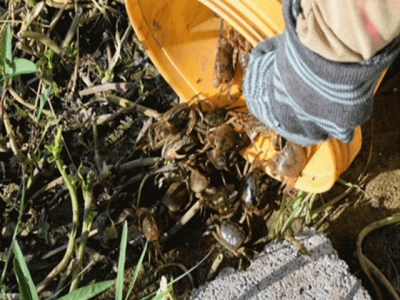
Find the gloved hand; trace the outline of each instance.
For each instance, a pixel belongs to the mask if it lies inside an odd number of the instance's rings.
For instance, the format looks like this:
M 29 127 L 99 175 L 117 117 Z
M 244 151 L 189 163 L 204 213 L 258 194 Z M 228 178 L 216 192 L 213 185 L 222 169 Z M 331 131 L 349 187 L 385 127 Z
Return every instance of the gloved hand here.
M 252 52 L 243 85 L 243 92 L 249 111 L 269 127 L 288 140 L 304 146 L 312 145 L 334 137 L 348 144 L 352 139 L 355 127 L 364 123 L 370 118 L 373 104 L 373 90 L 381 74 L 392 62 L 400 52 L 400 37 L 395 39 L 370 59 L 352 63 L 343 63 L 330 61 L 310 50 L 301 43 L 296 33 L 296 19 L 300 10 L 299 0 L 284 0 L 283 5 L 283 11 L 286 27 L 282 35 L 262 41 Z

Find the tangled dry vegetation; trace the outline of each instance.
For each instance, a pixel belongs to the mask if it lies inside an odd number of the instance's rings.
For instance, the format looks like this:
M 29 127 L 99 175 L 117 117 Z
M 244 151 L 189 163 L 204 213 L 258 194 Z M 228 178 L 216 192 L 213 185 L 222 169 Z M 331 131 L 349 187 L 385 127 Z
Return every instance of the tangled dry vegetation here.
M 185 274 L 184 278 L 174 285 L 174 292 L 180 299 L 189 295 L 191 288 L 212 279 L 223 266 L 246 267 L 255 253 L 274 237 L 281 236 L 292 226 L 291 219 L 311 220 L 313 212 L 303 213 L 318 197 L 299 192 L 298 197 L 287 198 L 286 207 L 280 203 L 279 184 L 258 169 L 260 162 L 249 165 L 239 154 L 240 150 L 250 144 L 255 135 L 244 124 L 257 124 L 251 116 L 233 111 L 225 107 L 203 108 L 209 104 L 206 99 L 192 99 L 193 105 L 178 104 L 177 97 L 150 62 L 130 26 L 122 2 L 59 2 L 51 0 L 37 3 L 17 0 L 0 2 L 2 45 L 1 117 L 0 156 L 1 221 L 0 260 L 2 272 L 0 280 L 3 296 L 17 297 L 21 287 L 18 277 L 18 261 L 11 264 L 12 251 L 18 258 L 18 249 L 9 245 L 18 243 L 41 298 L 58 297 L 82 286 L 117 278 L 122 223 L 128 224 L 127 250 L 124 285 L 127 290 L 132 277 L 138 278 L 133 288 L 135 299 L 147 296 L 158 289 L 164 275 L 169 279 Z M 273 211 L 279 211 L 276 230 L 269 229 L 267 223 Z M 112 287 L 97 298 L 102 299 L 114 298 L 116 290 Z M 297 207 L 299 213 L 289 218 L 283 213 L 293 212 L 292 207 Z M 149 247 L 140 266 L 135 268 L 148 243 Z M 5 38 L 8 24 L 10 29 L 10 43 Z M 219 81 L 230 81 L 220 76 Z M 222 254 L 229 259 L 220 259 Z

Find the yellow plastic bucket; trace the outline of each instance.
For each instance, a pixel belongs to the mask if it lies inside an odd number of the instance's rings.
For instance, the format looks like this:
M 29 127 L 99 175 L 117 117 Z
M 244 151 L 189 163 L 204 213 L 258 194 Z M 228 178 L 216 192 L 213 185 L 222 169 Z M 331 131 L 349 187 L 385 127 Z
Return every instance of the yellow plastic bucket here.
M 165 79 L 183 101 L 188 101 L 198 94 L 215 102 L 220 90 L 212 86 L 212 75 L 214 67 L 216 47 L 220 32 L 220 22 L 222 18 L 238 31 L 254 46 L 263 40 L 283 32 L 284 24 L 282 13 L 281 0 L 171 0 L 167 1 L 151 0 L 126 0 L 126 7 L 130 20 L 137 35 L 148 55 Z M 337 180 L 341 173 L 347 169 L 361 148 L 361 129 L 357 128 L 351 144 L 345 144 L 335 139 L 331 139 L 308 149 L 308 161 L 300 176 L 295 183 L 295 188 L 309 192 L 320 193 L 329 190 Z M 239 97 L 239 101 L 234 104 L 239 106 L 245 103 L 245 99 L 241 95 L 241 90 L 243 75 L 238 67 L 231 92 L 231 98 Z M 268 160 L 277 152 L 272 149 L 270 139 L 264 138 L 256 141 L 263 153 L 260 158 Z M 252 161 L 257 154 L 252 146 L 241 153 L 247 159 Z M 271 175 L 270 170 L 266 166 L 265 171 Z

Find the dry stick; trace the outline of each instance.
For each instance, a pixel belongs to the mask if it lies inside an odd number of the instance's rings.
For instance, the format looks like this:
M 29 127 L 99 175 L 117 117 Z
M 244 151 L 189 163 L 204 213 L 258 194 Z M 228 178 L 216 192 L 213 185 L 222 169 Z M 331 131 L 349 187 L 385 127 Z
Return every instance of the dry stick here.
M 29 202 L 32 202 L 42 194 L 48 190 L 52 189 L 53 188 L 57 185 L 59 185 L 63 183 L 63 179 L 61 176 L 57 178 L 48 183 L 39 189 L 29 200 Z
M 374 222 L 370 224 L 363 229 L 358 236 L 356 247 L 357 247 L 357 255 L 361 266 L 363 270 L 372 284 L 377 294 L 378 299 L 383 299 L 381 292 L 377 284 L 373 278 L 370 271 L 369 266 L 373 263 L 368 264 L 364 255 L 362 251 L 362 244 L 364 239 L 367 235 L 373 231 L 382 227 L 386 226 L 400 222 L 400 215 L 396 215 L 394 216 L 388 217 Z M 392 288 L 390 288 L 388 292 L 392 292 Z
M 206 280 L 209 281 L 213 279 L 214 279 L 216 272 L 224 257 L 222 253 L 219 253 L 218 255 L 213 262 L 207 275 Z
M 127 162 L 122 164 L 118 166 L 109 165 L 108 168 L 111 169 L 116 169 L 120 172 L 127 172 L 139 167 L 152 166 L 159 162 L 161 158 L 159 157 L 149 157 L 145 158 L 142 158 Z
M 132 101 L 128 106 L 124 105 L 126 106 L 121 105 L 123 108 L 119 110 L 112 114 L 107 114 L 99 116 L 97 124 L 101 125 L 104 123 L 109 122 L 122 115 L 131 113 L 132 111 L 137 110 L 138 106 L 139 105 L 135 103 L 137 102 L 139 102 L 146 97 L 153 93 L 153 91 L 149 91 L 151 92 L 146 92 L 138 97 L 138 98 L 135 102 L 134 104 Z M 154 119 L 160 115 L 154 115 Z M 144 109 L 149 109 L 147 108 L 142 107 L 144 106 L 140 106 Z M 100 97 L 95 100 L 100 100 Z M 138 111 L 141 112 L 141 110 Z M 158 114 L 158 112 L 155 113 Z
M 64 52 L 66 48 L 71 41 L 75 34 L 77 35 L 76 42 L 75 46 L 77 51 L 75 58 L 75 62 L 74 71 L 70 80 L 68 84 L 68 87 L 70 90 L 69 96 L 72 100 L 76 86 L 78 76 L 78 72 L 80 60 L 80 54 L 79 49 L 80 49 L 79 26 L 79 22 L 83 11 L 82 7 L 76 8 L 77 2 L 75 2 L 76 15 L 75 16 L 67 34 L 63 42 L 62 47 L 62 51 Z
M 22 32 L 20 35 L 21 38 L 30 38 L 38 41 L 47 46 L 51 49 L 58 55 L 60 55 L 61 51 L 60 47 L 52 40 L 45 34 L 40 33 L 36 32 L 28 31 L 24 31 L 26 32 Z
M 19 162 L 23 163 L 23 162 L 27 161 L 28 158 L 24 155 L 18 147 L 17 142 L 16 144 L 14 132 L 9 118 L 7 113 L 4 109 L 3 114 L 3 123 L 6 129 L 7 135 L 9 136 L 10 146 L 14 154 L 17 158 Z
M 134 106 L 130 106 L 132 107 L 125 107 L 120 109 L 114 113 L 112 114 L 102 115 L 98 117 L 97 121 L 97 125 L 101 125 L 105 123 L 110 122 L 119 117 L 120 116 L 128 114 L 136 110 L 136 107 Z
M 36 110 L 36 106 L 30 103 L 27 103 L 12 87 L 8 87 L 8 90 L 15 100 L 19 103 L 28 108 L 32 110 Z M 49 117 L 50 116 L 52 116 L 52 113 L 49 111 L 45 109 L 42 109 L 41 113 Z
M 115 47 L 116 49 L 113 57 L 108 61 L 109 65 L 108 67 L 108 71 L 112 72 L 114 68 L 119 59 L 122 47 L 122 45 L 124 41 L 132 30 L 132 26 L 130 24 L 126 30 L 125 30 L 124 34 L 121 39 L 119 36 L 118 27 L 117 29 L 115 39 Z
M 200 200 L 197 200 L 197 201 L 181 218 L 169 231 L 163 234 L 161 238 L 161 242 L 164 242 L 169 238 L 179 231 L 187 222 L 191 220 L 196 213 L 200 210 L 201 206 Z
M 45 1 L 37 3 L 30 11 L 29 11 L 24 19 L 19 32 L 17 35 L 19 36 L 21 32 L 23 32 L 28 29 L 34 20 L 39 16 L 43 9 L 45 5 Z
M 1 90 L 0 108 L 0 136 L 3 136 L 1 135 L 3 120 L 4 104 L 5 96 L 7 92 L 7 89 L 5 88 Z
M 112 91 L 116 91 L 121 90 L 125 91 L 129 89 L 135 89 L 139 87 L 139 84 L 136 82 L 125 82 L 120 83 L 108 83 L 87 88 L 83 90 L 79 91 L 79 93 L 80 97 L 81 97 L 102 92 Z
M 61 49 L 65 49 L 71 42 L 78 30 L 78 33 L 77 39 L 79 42 L 79 30 L 78 28 L 81 16 L 83 12 L 83 11 L 82 7 L 79 7 L 72 22 L 71 23 L 70 27 L 64 39 L 62 44 Z M 79 43 L 77 46 L 78 52 L 79 50 Z
M 111 22 L 107 14 L 106 13 L 106 9 L 107 9 L 111 8 L 107 6 L 102 3 L 100 7 L 100 3 L 97 2 L 99 1 L 91 0 L 91 4 L 93 8 L 93 17 L 94 15 L 98 16 L 97 15 L 94 9 L 95 8 L 96 8 L 106 21 L 110 24 L 111 24 Z M 110 9 L 111 11 L 117 15 L 119 12 L 116 11 L 112 9 Z
M 160 113 L 152 109 L 142 106 L 143 105 L 136 104 L 129 100 L 124 98 L 113 95 L 106 95 L 106 100 L 111 103 L 116 104 L 122 107 L 128 107 L 135 106 L 138 112 L 142 113 L 148 117 L 158 118 L 162 115 Z
M 100 152 L 100 143 L 98 133 L 97 121 L 97 117 L 95 113 L 93 115 L 92 129 L 93 133 L 94 149 L 94 157 L 97 169 L 101 174 L 102 166 Z
M 56 8 L 64 11 L 65 9 L 70 10 L 74 8 L 76 1 L 72 1 L 54 0 L 45 0 L 45 1 L 48 6 Z M 82 2 L 84 1 L 80 1 L 78 2 Z
M 45 25 L 41 24 L 42 27 L 47 28 L 48 28 L 48 34 L 52 33 L 51 32 L 55 27 L 58 22 L 61 18 L 64 12 L 64 9 L 62 8 L 60 8 L 55 16 L 52 20 L 50 24 L 49 25 Z

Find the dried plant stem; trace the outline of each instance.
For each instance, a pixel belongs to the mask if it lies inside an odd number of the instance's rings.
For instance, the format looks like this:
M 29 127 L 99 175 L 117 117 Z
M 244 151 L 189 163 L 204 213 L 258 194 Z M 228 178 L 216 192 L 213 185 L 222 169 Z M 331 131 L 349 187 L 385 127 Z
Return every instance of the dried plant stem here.
M 206 278 L 208 281 L 214 279 L 216 273 L 218 268 L 220 265 L 224 257 L 222 253 L 219 253 L 215 259 L 214 260 L 211 266 Z
M 102 168 L 102 165 L 100 151 L 100 142 L 98 133 L 97 120 L 97 116 L 94 112 L 93 116 L 92 131 L 93 131 L 94 151 L 94 158 L 96 165 L 98 171 L 101 172 Z
M 30 103 L 27 103 L 12 87 L 8 87 L 8 90 L 15 100 L 19 103 L 28 108 L 32 110 L 36 110 L 36 106 Z M 45 109 L 42 109 L 41 114 L 43 114 L 49 117 L 53 114 L 49 111 Z
M 100 85 L 90 87 L 80 91 L 79 90 L 79 94 L 81 97 L 90 95 L 103 92 L 112 91 L 125 90 L 123 91 L 130 89 L 137 89 L 140 85 L 136 82 L 121 82 L 119 83 L 108 83 Z
M 161 159 L 161 157 L 144 157 L 146 158 L 142 158 L 127 162 L 117 166 L 113 165 L 108 165 L 108 168 L 112 170 L 115 169 L 122 173 L 131 171 L 133 169 L 141 167 L 146 167 L 156 165 Z
M 60 55 L 61 51 L 60 47 L 52 40 L 45 34 L 40 33 L 38 32 L 28 31 L 24 31 L 23 33 L 22 31 L 20 37 L 23 38 L 30 38 L 38 41 L 45 45 L 51 49 L 58 55 Z
M 114 113 L 113 114 L 101 115 L 97 120 L 97 125 L 101 125 L 112 121 L 117 118 L 123 115 L 128 114 L 136 110 L 136 107 L 134 106 L 130 106 L 132 107 L 125 107 L 118 110 Z
M 29 202 L 32 202 L 42 194 L 47 191 L 53 188 L 58 185 L 62 184 L 63 183 L 63 179 L 61 176 L 57 178 L 48 183 L 43 186 L 36 192 L 30 197 Z
M 127 99 L 113 95 L 107 95 L 106 98 L 108 102 L 116 104 L 121 106 L 122 107 L 130 107 L 135 106 L 138 112 L 142 113 L 148 117 L 158 118 L 160 117 L 160 113 L 156 111 L 138 104 L 132 102 Z
M 77 11 L 68 31 L 65 37 L 61 47 L 62 49 L 66 48 L 68 44 L 70 44 L 73 38 L 77 32 L 77 29 L 79 25 L 80 19 L 82 15 L 83 11 L 82 7 L 78 7 L 78 11 Z
M 21 151 L 18 147 L 17 143 L 15 139 L 15 135 L 9 118 L 7 113 L 4 109 L 3 114 L 3 123 L 5 127 L 8 137 L 9 135 L 10 147 L 14 154 L 17 158 L 19 162 L 23 163 L 27 161 L 27 158 Z
M 355 187 L 354 185 L 350 185 L 346 190 L 336 197 L 330 200 L 320 207 L 319 207 L 311 212 L 311 215 L 319 214 L 320 212 L 325 211 L 328 207 L 332 206 L 345 197 L 350 194 L 350 193 Z
M 382 294 L 379 288 L 372 275 L 369 266 L 373 263 L 369 264 L 367 259 L 364 255 L 362 251 L 362 245 L 363 241 L 368 234 L 377 229 L 400 222 L 400 215 L 394 215 L 396 216 L 391 216 L 374 222 L 370 224 L 363 229 L 358 236 L 357 243 L 357 255 L 360 262 L 361 267 L 371 282 L 376 292 L 378 299 L 383 299 Z M 393 294 L 392 290 L 394 290 L 392 287 L 387 290 Z M 379 273 L 375 273 L 376 276 L 380 276 Z M 396 297 L 392 299 L 400 299 Z M 397 293 L 395 292 L 393 293 L 397 295 Z
M 200 210 L 201 206 L 200 200 L 198 200 L 182 217 L 169 231 L 163 234 L 161 238 L 161 242 L 165 241 L 176 233 L 188 222 L 194 217 L 199 210 Z

